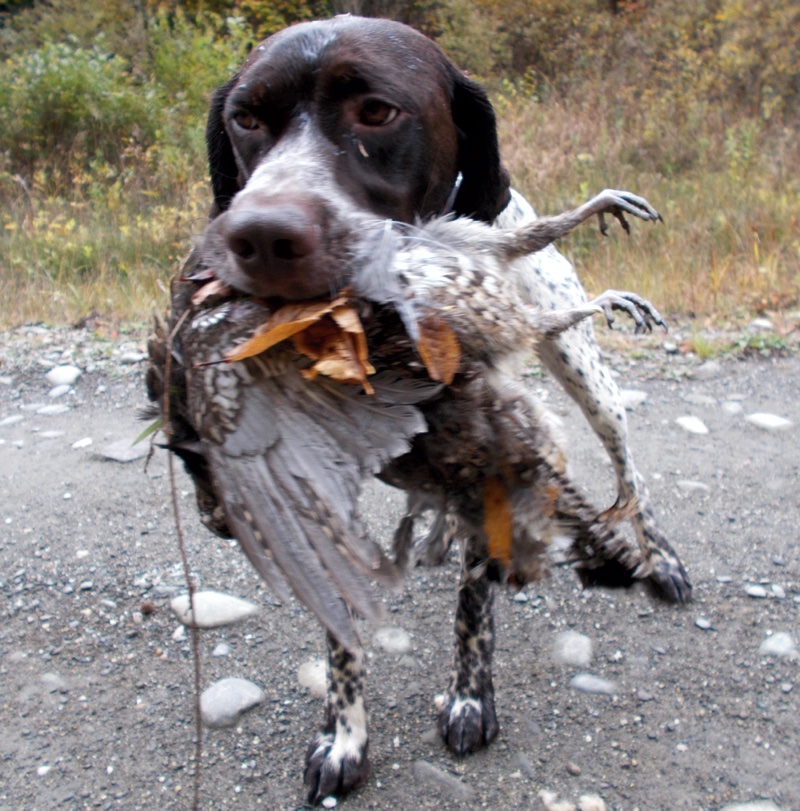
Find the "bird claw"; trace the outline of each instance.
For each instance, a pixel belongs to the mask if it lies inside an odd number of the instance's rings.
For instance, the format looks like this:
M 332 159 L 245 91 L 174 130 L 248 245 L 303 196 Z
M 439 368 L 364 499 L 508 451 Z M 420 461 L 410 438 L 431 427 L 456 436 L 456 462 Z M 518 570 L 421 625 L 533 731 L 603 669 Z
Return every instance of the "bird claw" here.
M 652 207 L 646 199 L 625 191 L 605 190 L 593 201 L 602 206 L 598 214 L 600 234 L 607 236 L 608 228 L 604 215 L 608 213 L 618 220 L 625 233 L 630 234 L 630 226 L 625 216 L 625 212 L 637 217 L 646 221 L 663 221 L 662 217 L 658 211 Z
M 631 292 L 623 291 L 607 290 L 590 303 L 603 312 L 609 328 L 613 328 L 614 321 L 613 310 L 620 310 L 626 312 L 635 322 L 635 330 L 636 334 L 653 331 L 653 324 L 660 326 L 667 332 L 667 326 L 665 320 L 654 306 L 647 300 Z

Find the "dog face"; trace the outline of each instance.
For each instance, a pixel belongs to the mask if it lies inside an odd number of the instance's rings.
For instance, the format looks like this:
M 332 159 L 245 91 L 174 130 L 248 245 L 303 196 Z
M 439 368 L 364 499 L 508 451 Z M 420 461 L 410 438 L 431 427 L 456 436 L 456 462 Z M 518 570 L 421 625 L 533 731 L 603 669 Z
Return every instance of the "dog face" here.
M 446 211 L 491 221 L 508 201 L 508 177 L 500 165 L 494 115 L 485 93 L 456 69 L 433 42 L 402 24 L 376 19 L 341 17 L 329 21 L 300 24 L 268 38 L 254 50 L 240 72 L 215 94 L 207 130 L 214 205 L 203 248 L 205 262 L 234 287 L 266 298 L 303 299 L 328 294 L 345 283 L 348 265 L 359 244 L 353 214 L 410 222 Z

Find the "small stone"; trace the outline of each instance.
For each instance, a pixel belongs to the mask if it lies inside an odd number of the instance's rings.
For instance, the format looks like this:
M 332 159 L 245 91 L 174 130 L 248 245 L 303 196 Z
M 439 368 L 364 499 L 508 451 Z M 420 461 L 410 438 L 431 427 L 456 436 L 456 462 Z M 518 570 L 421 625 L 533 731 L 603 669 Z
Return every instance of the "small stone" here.
M 102 448 L 98 453 L 104 459 L 121 463 L 128 463 L 144 457 L 149 451 L 148 443 L 144 442 L 134 444 L 136 438 L 124 438 L 111 443 Z
M 229 656 L 231 652 L 231 647 L 228 643 L 224 642 L 219 642 L 215 647 L 212 652 L 212 656 L 220 658 Z
M 714 397 L 707 395 L 696 393 L 689 393 L 683 397 L 684 401 L 691 404 L 705 406 L 712 406 L 716 405 L 717 401 Z
M 0 427 L 4 427 L 16 424 L 20 422 L 24 419 L 24 415 L 12 415 L 0 420 Z
M 710 487 L 706 484 L 702 482 L 691 480 L 678 480 L 676 483 L 677 487 L 687 493 L 710 493 Z
M 68 692 L 68 686 L 66 681 L 60 674 L 52 672 L 47 672 L 40 675 L 40 680 L 46 692 L 51 693 L 59 692 L 64 693 Z
M 593 657 L 593 643 L 589 637 L 576 631 L 565 631 L 558 635 L 554 643 L 552 656 L 555 661 L 564 665 L 582 668 L 587 668 Z
M 71 387 L 81 375 L 81 370 L 74 366 L 68 365 L 53 367 L 45 376 L 48 383 L 53 387 L 64 386 Z
M 62 404 L 56 404 L 52 405 L 47 405 L 37 408 L 35 413 L 44 416 L 54 416 L 66 413 L 70 410 L 69 406 Z
M 79 440 L 78 440 L 71 445 L 71 449 L 82 449 L 91 446 L 93 441 L 91 437 L 85 437 Z
M 529 601 L 529 597 L 525 591 L 519 591 L 512 597 L 513 601 L 520 603 L 526 603 Z
M 695 621 L 695 625 L 702 630 L 716 630 L 712 624 L 709 620 L 703 617 L 698 617 Z
M 766 431 L 781 431 L 790 428 L 793 424 L 791 420 L 773 414 L 760 412 L 750 414 L 745 417 L 746 421 Z
M 617 693 L 617 687 L 614 682 L 588 673 L 578 673 L 569 682 L 570 687 L 582 692 L 612 696 Z
M 128 351 L 121 354 L 119 360 L 121 364 L 130 365 L 136 364 L 147 359 L 148 355 L 144 352 Z
M 781 811 L 781 809 L 770 800 L 758 800 L 753 802 L 739 803 L 725 806 L 720 809 L 720 811 Z
M 418 760 L 413 763 L 413 773 L 415 780 L 437 786 L 446 790 L 451 797 L 458 801 L 470 801 L 474 795 L 474 790 L 455 776 L 444 770 L 439 768 L 424 760 Z
M 566 770 L 570 775 L 575 776 L 580 776 L 582 772 L 581 768 L 575 763 L 570 761 L 566 765 Z
M 88 591 L 92 590 L 94 586 L 93 581 L 89 580 L 81 582 L 79 587 L 81 591 Z
M 47 764 L 43 764 L 37 768 L 37 776 L 44 776 L 51 770 L 51 766 Z
M 697 367 L 694 372 L 696 379 L 707 380 L 717 377 L 722 371 L 722 367 L 719 362 L 712 360 L 708 360 Z
M 642 390 L 628 389 L 622 389 L 620 393 L 623 407 L 627 410 L 630 411 L 643 404 L 648 399 L 648 393 Z
M 637 690 L 637 699 L 642 702 L 648 702 L 654 700 L 655 697 L 654 694 L 644 690 Z
M 731 575 L 721 574 L 716 577 L 717 582 L 721 584 L 726 584 L 731 583 L 733 579 Z
M 56 399 L 65 395 L 71 390 L 71 386 L 67 385 L 61 385 L 53 388 L 47 393 L 50 398 Z
M 678 344 L 673 341 L 665 341 L 662 343 L 662 347 L 667 354 L 674 355 L 678 354 L 679 350 Z
M 231 624 L 245 619 L 255 614 L 260 610 L 258 606 L 248 601 L 236 597 L 212 590 L 207 590 L 194 593 L 194 607 L 197 626 L 201 628 L 213 628 Z M 182 623 L 189 626 L 193 625 L 192 614 L 189 603 L 189 594 L 183 594 L 172 599 L 170 605 Z
M 744 586 L 744 590 L 747 595 L 753 598 L 757 598 L 758 599 L 767 597 L 767 593 L 766 589 L 762 586 L 754 584 L 748 584 Z
M 202 719 L 206 726 L 213 728 L 219 728 L 233 726 L 243 714 L 265 700 L 266 695 L 260 687 L 252 682 L 239 678 L 225 678 L 208 687 L 201 695 L 200 700 Z
M 607 807 L 604 801 L 598 795 L 593 794 L 589 795 L 581 795 L 578 800 L 578 811 L 607 811 Z
M 789 682 L 783 682 L 781 685 L 781 689 L 783 693 L 787 694 L 791 692 L 793 689 L 793 684 Z
M 757 318 L 752 320 L 748 326 L 748 329 L 752 332 L 769 332 L 773 330 L 773 324 L 769 319 L 763 318 Z
M 187 639 L 186 627 L 182 625 L 178 625 L 172 633 L 172 637 L 173 641 L 177 642 L 181 642 Z
M 337 798 L 332 795 L 324 798 L 321 802 L 321 804 L 324 808 L 329 809 L 335 808 L 337 804 Z
M 397 655 L 402 655 L 408 653 L 411 649 L 411 639 L 409 634 L 402 628 L 390 626 L 386 626 L 378 630 L 374 636 L 374 641 L 376 645 L 385 651 Z
M 722 410 L 727 414 L 731 416 L 737 416 L 744 412 L 741 403 L 733 401 L 727 401 L 722 404 Z
M 786 593 L 783 587 L 778 584 L 773 584 L 769 587 L 774 597 L 778 599 L 785 599 Z
M 796 643 L 790 634 L 786 632 L 777 632 L 764 639 L 759 648 L 759 652 L 764 655 L 769 655 L 791 660 L 798 658 L 798 653 Z
M 324 699 L 327 695 L 327 665 L 325 661 L 320 659 L 316 659 L 305 662 L 299 667 L 297 676 L 299 684 L 308 689 L 311 695 Z
M 675 422 L 687 432 L 698 435 L 704 435 L 709 433 L 709 429 L 705 425 L 699 418 L 689 415 L 676 418 Z
M 65 431 L 55 430 L 48 430 L 40 432 L 38 436 L 42 439 L 54 439 L 59 438 L 64 435 Z

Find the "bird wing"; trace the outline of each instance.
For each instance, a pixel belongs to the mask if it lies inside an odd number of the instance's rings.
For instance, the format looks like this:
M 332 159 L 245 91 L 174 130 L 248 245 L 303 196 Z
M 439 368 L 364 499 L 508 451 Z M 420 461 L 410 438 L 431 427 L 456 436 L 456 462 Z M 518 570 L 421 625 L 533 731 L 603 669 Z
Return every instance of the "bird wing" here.
M 371 588 L 372 579 L 392 586 L 400 579 L 395 567 L 366 533 L 356 508 L 362 481 L 408 450 L 412 436 L 428 428 L 416 403 L 433 395 L 440 387 L 412 385 L 379 374 L 374 378 L 376 395 L 367 395 L 358 388 L 322 379 L 307 381 L 301 374 L 302 363 L 292 351 L 282 348 L 235 363 L 224 362 L 226 351 L 251 334 L 270 315 L 264 306 L 253 300 L 236 300 L 199 310 L 184 322 L 180 336 L 187 380 L 187 410 L 196 429 L 217 495 L 230 529 L 255 568 L 279 594 L 286 594 L 286 584 L 346 648 L 353 650 L 358 644 L 350 609 L 372 619 L 380 619 L 382 609 Z

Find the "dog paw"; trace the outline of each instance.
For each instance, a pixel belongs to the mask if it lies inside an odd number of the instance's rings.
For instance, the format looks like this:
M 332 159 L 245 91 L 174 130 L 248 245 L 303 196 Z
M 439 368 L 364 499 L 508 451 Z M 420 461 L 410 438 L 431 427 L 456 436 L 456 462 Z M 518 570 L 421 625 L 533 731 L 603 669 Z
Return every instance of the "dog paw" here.
M 460 697 L 448 696 L 439 714 L 438 723 L 440 733 L 447 746 L 454 754 L 463 755 L 487 745 L 497 736 L 499 729 L 495 711 L 493 693 L 481 697 L 459 696 Z
M 370 766 L 367 756 L 367 741 L 356 740 L 353 735 L 345 733 L 335 735 L 328 733 L 317 733 L 307 752 L 304 780 L 308 788 L 308 799 L 310 804 L 317 804 L 330 795 L 341 796 L 363 784 L 369 774 Z

